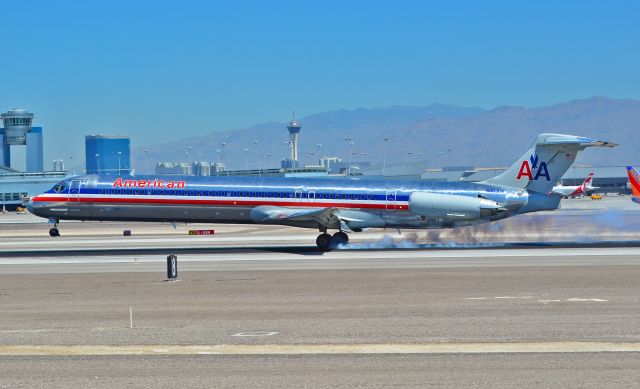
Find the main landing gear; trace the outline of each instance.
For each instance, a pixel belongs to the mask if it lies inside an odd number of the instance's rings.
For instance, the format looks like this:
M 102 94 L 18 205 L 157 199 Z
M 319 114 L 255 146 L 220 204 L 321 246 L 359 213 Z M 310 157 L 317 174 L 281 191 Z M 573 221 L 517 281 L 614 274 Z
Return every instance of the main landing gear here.
M 336 247 L 341 244 L 347 244 L 349 240 L 348 235 L 342 231 L 336 232 L 333 236 L 329 234 L 325 231 L 316 238 L 316 244 L 319 250 L 324 251 L 328 251 L 331 249 Z
M 58 220 L 53 220 L 54 225 L 49 231 L 49 235 L 52 237 L 56 237 L 60 236 L 60 233 L 57 227 L 58 225 Z

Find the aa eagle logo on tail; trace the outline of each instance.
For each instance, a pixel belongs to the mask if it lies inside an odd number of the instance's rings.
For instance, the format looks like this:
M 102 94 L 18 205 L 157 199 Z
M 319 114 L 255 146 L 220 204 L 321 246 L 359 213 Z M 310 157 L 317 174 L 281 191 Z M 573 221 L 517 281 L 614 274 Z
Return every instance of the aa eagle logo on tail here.
M 523 177 L 527 177 L 529 181 L 536 181 L 543 177 L 548 181 L 551 181 L 550 176 L 548 170 L 547 164 L 544 160 L 539 162 L 539 158 L 537 154 L 535 155 L 531 155 L 530 159 L 522 161 L 517 177 L 517 180 L 521 180 Z

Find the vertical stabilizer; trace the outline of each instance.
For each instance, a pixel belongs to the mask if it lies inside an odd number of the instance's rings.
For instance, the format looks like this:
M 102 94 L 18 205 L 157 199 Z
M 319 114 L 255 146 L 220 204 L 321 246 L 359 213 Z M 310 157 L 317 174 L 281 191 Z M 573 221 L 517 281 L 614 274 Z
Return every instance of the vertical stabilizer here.
M 594 173 L 592 171 L 587 177 L 581 186 L 584 191 L 596 188 L 592 185 Z
M 636 198 L 640 198 L 640 175 L 636 170 L 636 169 L 631 166 L 627 166 L 627 170 L 630 184 L 632 192 L 632 195 Z
M 527 152 L 508 169 L 500 175 L 485 181 L 482 183 L 513 188 L 518 188 L 541 193 L 549 193 L 575 160 L 578 152 L 592 146 L 609 147 L 616 146 L 614 144 L 589 138 L 570 135 L 556 134 L 540 134 Z

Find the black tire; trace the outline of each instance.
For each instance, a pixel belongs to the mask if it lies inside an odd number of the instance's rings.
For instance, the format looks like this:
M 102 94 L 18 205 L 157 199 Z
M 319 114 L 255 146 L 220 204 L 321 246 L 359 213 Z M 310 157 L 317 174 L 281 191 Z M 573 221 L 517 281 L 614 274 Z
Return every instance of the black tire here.
M 59 230 L 56 228 L 52 228 L 49 230 L 49 234 L 51 237 L 55 237 L 60 236 Z
M 323 251 L 327 251 L 331 249 L 333 242 L 332 236 L 326 233 L 319 235 L 316 240 L 316 244 L 319 250 Z
M 334 245 L 337 246 L 341 244 L 348 244 L 349 240 L 349 236 L 344 232 L 343 231 L 339 231 L 334 234 L 332 238 L 333 242 Z

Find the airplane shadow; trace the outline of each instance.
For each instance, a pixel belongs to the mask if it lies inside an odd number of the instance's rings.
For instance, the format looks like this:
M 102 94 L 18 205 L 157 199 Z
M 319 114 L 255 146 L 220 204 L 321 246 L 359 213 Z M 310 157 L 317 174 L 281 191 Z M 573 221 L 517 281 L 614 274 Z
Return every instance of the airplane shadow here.
M 210 255 L 223 254 L 280 253 L 285 254 L 293 254 L 303 256 L 321 256 L 327 253 L 319 250 L 314 246 L 257 246 L 253 247 L 186 247 L 164 248 L 151 247 L 145 248 L 124 248 L 120 249 L 106 248 L 31 250 L 12 250 L 0 252 L 0 258 L 58 257 L 102 256 L 155 255 L 206 254 Z M 365 244 L 359 243 L 351 245 L 342 246 L 331 251 L 345 252 L 366 251 L 376 252 L 391 251 L 399 251 L 456 250 L 454 251 L 474 250 L 527 249 L 550 248 L 595 248 L 640 247 L 640 241 L 636 240 L 629 241 L 599 241 L 577 242 L 530 242 L 463 244 L 418 244 L 407 247 L 394 245 L 382 247 L 376 244 Z

